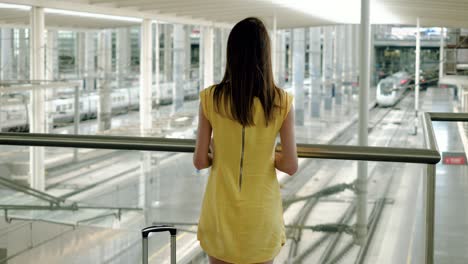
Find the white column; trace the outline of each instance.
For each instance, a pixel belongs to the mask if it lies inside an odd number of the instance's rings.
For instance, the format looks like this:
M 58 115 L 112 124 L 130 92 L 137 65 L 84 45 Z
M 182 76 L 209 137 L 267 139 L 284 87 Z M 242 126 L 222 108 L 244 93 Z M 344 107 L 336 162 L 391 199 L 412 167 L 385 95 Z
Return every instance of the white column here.
M 311 83 L 309 93 L 311 97 L 311 113 L 310 113 L 312 117 L 320 117 L 321 95 L 320 83 L 321 71 L 321 36 L 319 27 L 314 27 L 309 29 L 309 74 L 311 79 Z
M 86 39 L 85 32 L 77 32 L 75 36 L 76 36 L 76 49 L 75 53 L 76 55 L 75 60 L 77 77 L 82 80 L 84 76 L 86 56 Z
M 444 28 L 441 28 L 440 31 L 441 36 L 440 39 L 440 47 L 439 54 L 440 52 L 439 61 L 439 83 L 442 78 L 443 78 L 444 72 L 444 62 L 445 58 L 444 49 L 445 44 L 444 41 Z
M 204 57 L 203 61 L 204 63 L 204 76 L 203 80 L 204 82 L 202 88 L 206 88 L 214 84 L 213 67 L 213 28 L 211 27 L 205 27 L 202 32 L 203 42 L 203 47 L 202 47 L 204 51 L 203 53 Z
M 276 14 L 273 18 L 272 24 L 272 28 L 270 36 L 271 40 L 271 51 L 272 67 L 274 76 L 274 80 L 277 82 L 278 75 L 277 72 L 278 74 L 277 51 L 277 21 Z
M 375 66 L 376 62 L 375 49 L 374 40 L 375 38 L 371 35 L 370 41 L 371 39 L 370 46 L 370 72 L 369 70 L 370 76 L 370 88 L 375 88 L 376 86 L 376 79 L 377 81 L 376 75 L 376 71 Z M 371 25 L 371 32 L 373 31 L 372 27 L 376 27 Z
M 335 59 L 334 76 L 335 74 L 334 79 L 337 84 L 337 86 L 342 83 L 342 78 L 343 70 L 342 72 L 343 64 L 343 56 L 344 52 L 343 47 L 343 26 L 340 25 L 335 27 L 335 42 L 334 51 Z
M 292 38 L 293 50 L 292 48 L 293 58 L 293 70 L 292 83 L 294 90 L 295 95 L 294 97 L 295 119 L 296 125 L 300 126 L 304 125 L 304 79 L 305 57 L 305 32 L 304 28 L 298 28 L 293 30 Z
M 222 43 L 221 50 L 221 68 L 222 78 L 223 78 L 225 73 L 226 67 L 227 51 L 227 47 L 228 33 L 226 29 L 221 29 L 221 38 Z
M 99 32 L 98 39 L 98 56 L 99 90 L 99 103 L 97 108 L 98 112 L 98 131 L 102 131 L 107 130 L 111 128 L 111 111 L 112 107 L 111 92 L 110 81 L 111 83 L 111 72 L 112 68 L 111 61 L 111 30 L 104 30 Z
M 45 51 L 46 58 L 46 62 L 45 79 L 49 81 L 56 80 L 58 72 L 58 67 L 57 44 L 57 31 L 51 30 L 47 30 L 47 34 L 46 53 Z M 53 108 L 52 101 L 54 93 L 53 89 L 48 89 L 45 91 L 46 101 L 46 132 L 51 134 L 53 127 L 53 118 L 55 109 Z
M 85 46 L 84 71 L 85 85 L 85 89 L 90 90 L 95 90 L 96 88 L 96 76 L 97 78 L 95 63 L 96 49 L 95 36 L 95 32 L 86 32 L 85 35 Z
M 346 40 L 345 38 L 346 45 L 346 49 L 345 60 L 346 60 L 345 67 L 345 75 L 344 79 L 348 86 L 349 88 L 349 86 L 352 81 L 352 70 L 354 65 L 353 64 L 353 25 L 347 25 L 346 28 Z
M 342 88 L 342 78 L 343 56 L 343 26 L 339 25 L 335 27 L 334 50 L 334 71 L 333 76 L 335 92 L 335 102 L 337 105 L 341 105 L 342 101 L 341 86 Z
M 3 80 L 12 80 L 13 78 L 13 54 L 14 56 L 13 47 L 13 29 L 9 28 L 2 28 L 1 31 L 1 55 L 0 74 L 1 72 L 0 79 Z
M 361 0 L 361 13 L 360 36 L 360 56 L 359 60 L 360 70 L 359 110 L 359 129 L 358 142 L 360 146 L 368 146 L 368 97 L 370 82 L 370 41 L 371 32 L 370 23 L 370 0 Z M 364 245 L 367 238 L 367 183 L 368 171 L 367 162 L 363 161 L 358 161 L 358 177 L 356 183 L 357 208 L 356 231 L 355 242 L 359 245 Z
M 14 58 L 13 35 L 13 30 L 8 28 L 0 29 L 0 37 L 1 41 L 0 46 L 0 50 L 1 54 L 0 55 L 1 58 L 0 63 L 0 80 L 13 80 L 13 64 Z M 0 109 L 0 132 L 2 131 L 2 125 L 3 119 L 6 119 L 6 113 Z M 3 103 L 1 100 L 2 94 L 0 91 L 0 108 Z
M 416 120 L 417 118 L 419 107 L 419 101 L 420 71 L 420 27 L 419 18 L 417 18 L 417 23 L 416 42 L 415 63 L 415 104 Z
M 184 80 L 186 81 L 187 85 L 190 85 L 191 77 L 191 38 L 192 26 L 188 25 L 187 24 L 184 28 L 184 61 L 185 59 L 184 65 L 185 63 L 184 70 Z
M 360 25 L 353 25 L 353 59 L 352 57 L 353 65 L 353 70 L 352 68 L 353 74 L 353 82 L 358 82 L 359 80 L 359 69 L 360 41 L 360 37 L 359 39 L 360 33 Z
M 323 46 L 322 53 L 323 51 L 322 68 L 322 87 L 325 94 L 325 102 L 324 100 L 326 110 L 331 110 L 332 102 L 332 96 L 331 81 L 333 77 L 333 38 L 332 33 L 334 27 L 328 26 L 323 28 Z
M 293 51 L 292 52 L 293 46 L 293 42 L 292 44 L 293 38 L 293 30 L 289 30 L 291 31 L 285 33 L 289 35 L 289 40 L 287 37 L 285 40 L 286 47 L 285 48 L 286 55 L 285 66 L 285 81 L 289 86 L 292 85 L 292 79 L 293 71 L 292 67 Z
M 216 83 L 220 82 L 221 78 L 221 33 L 219 28 L 215 28 L 214 30 L 213 28 L 213 36 L 214 40 L 213 47 L 213 67 L 214 75 L 213 79 L 215 83 Z
M 30 21 L 31 25 L 30 36 L 30 56 L 31 60 L 30 67 L 30 75 L 32 80 L 44 80 L 44 74 L 45 54 L 44 49 L 45 45 L 44 30 L 44 9 L 41 7 L 32 7 Z M 31 104 L 29 116 L 30 116 L 30 133 L 45 133 L 45 93 L 43 89 L 35 89 L 31 91 Z M 43 147 L 31 147 L 30 152 L 30 187 L 43 191 L 45 190 L 45 178 L 44 157 L 45 151 Z
M 27 49 L 26 40 L 26 29 L 19 29 L 18 34 L 18 46 L 17 67 L 17 79 L 19 80 L 23 80 L 28 79 L 29 75 L 28 73 L 29 71 L 28 66 L 29 50 Z
M 148 135 L 152 127 L 152 117 L 151 113 L 152 107 L 152 78 L 153 74 L 152 68 L 153 64 L 152 55 L 153 50 L 152 21 L 149 19 L 144 19 L 141 25 L 140 58 L 140 91 L 139 102 L 140 106 L 139 110 L 140 118 L 140 134 L 144 136 Z M 151 152 L 142 152 L 141 159 L 141 171 L 139 179 L 139 193 L 138 206 L 144 209 L 147 205 L 147 184 L 151 176 Z
M 353 32 L 354 25 L 348 25 L 346 29 L 346 58 L 345 75 L 344 79 L 346 83 L 347 105 L 347 111 L 351 111 L 352 101 L 352 85 L 354 81 L 353 75 L 353 70 L 355 67 L 353 60 L 354 56 L 355 56 L 353 50 L 354 44 L 353 40 L 354 40 Z
M 202 26 L 200 26 L 199 29 L 199 89 L 204 89 L 204 67 L 205 61 L 204 63 L 205 58 L 203 57 L 205 57 L 204 52 L 205 54 L 204 47 L 205 46 L 204 41 L 203 32 L 204 30 Z
M 46 56 L 46 60 L 45 79 L 48 80 L 53 80 L 57 79 L 58 69 L 57 38 L 57 31 L 53 30 L 47 30 L 47 37 L 46 50 L 45 54 Z
M 164 54 L 163 52 L 164 60 L 164 73 L 165 77 L 164 82 L 168 82 L 172 81 L 172 52 L 171 41 L 172 39 L 170 35 L 171 35 L 171 31 L 170 27 L 172 27 L 172 25 L 166 24 L 164 26 Z
M 277 60 L 278 66 L 278 72 L 279 70 L 278 77 L 278 84 L 280 87 L 284 86 L 285 82 L 286 64 L 286 35 L 283 29 L 279 33 L 279 37 L 278 50 L 279 54 L 278 55 L 278 62 Z
M 128 28 L 122 28 L 117 30 L 117 39 L 116 46 L 117 44 L 116 51 L 117 49 L 116 56 L 117 61 L 116 66 L 118 86 L 119 88 L 123 88 L 126 84 L 123 81 L 129 76 L 130 58 L 130 29 Z
M 159 104 L 160 102 L 159 103 L 161 93 L 160 76 L 160 32 L 159 27 L 161 26 L 157 23 L 155 23 L 154 30 L 154 45 L 155 59 L 154 66 L 155 64 L 154 74 L 154 78 L 155 88 L 154 86 L 156 97 L 156 104 L 160 105 Z
M 184 96 L 184 90 L 185 58 L 184 54 L 185 52 L 185 37 L 184 26 L 181 24 L 174 24 L 173 43 L 173 76 L 174 84 L 172 96 L 173 97 L 172 112 L 174 113 L 179 110 L 183 106 Z
M 152 40 L 152 21 L 149 19 L 144 19 L 141 25 L 141 41 L 140 68 L 140 91 L 139 102 L 140 106 L 139 110 L 140 116 L 140 130 L 142 135 L 145 135 L 147 131 L 151 130 L 152 124 L 152 117 L 151 115 L 152 105 L 152 49 L 153 45 Z

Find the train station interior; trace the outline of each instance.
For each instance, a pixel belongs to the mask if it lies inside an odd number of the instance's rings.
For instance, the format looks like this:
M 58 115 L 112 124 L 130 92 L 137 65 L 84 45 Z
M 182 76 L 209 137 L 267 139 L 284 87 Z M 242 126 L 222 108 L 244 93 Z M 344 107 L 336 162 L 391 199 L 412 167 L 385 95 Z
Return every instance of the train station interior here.
M 273 263 L 368 263 L 442 263 L 459 264 L 468 263 L 468 172 L 466 151 L 468 146 L 468 0 L 330 0 L 326 1 L 280 0 L 0 0 L 0 264 L 53 263 L 163 263 L 208 264 L 210 260 L 197 239 L 197 229 L 204 192 L 210 176 L 210 169 L 196 170 L 192 161 L 199 118 L 200 94 L 204 89 L 221 82 L 226 71 L 228 39 L 234 24 L 249 16 L 263 20 L 270 36 L 272 69 L 276 85 L 294 97 L 295 133 L 300 167 L 292 177 L 280 171 L 276 173 L 281 194 L 286 240 Z M 172 242 L 168 233 L 153 233 L 142 243 L 142 229 L 156 225 L 172 225 L 178 232 Z

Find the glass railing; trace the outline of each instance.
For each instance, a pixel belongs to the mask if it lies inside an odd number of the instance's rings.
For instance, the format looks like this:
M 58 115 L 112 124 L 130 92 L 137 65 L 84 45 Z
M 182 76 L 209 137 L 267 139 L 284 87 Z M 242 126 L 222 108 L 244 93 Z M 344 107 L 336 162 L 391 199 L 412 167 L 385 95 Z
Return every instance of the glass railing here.
M 0 133 L 0 145 L 45 147 L 49 149 L 64 148 L 80 148 L 78 159 L 64 164 L 54 172 L 56 177 L 49 177 L 46 186 L 47 193 L 39 192 L 32 196 L 30 188 L 13 189 L 10 181 L 2 181 L 8 190 L 17 192 L 26 197 L 34 197 L 34 202 L 29 199 L 0 202 L 6 219 L 38 220 L 75 226 L 110 227 L 132 233 L 147 225 L 163 223 L 175 224 L 187 234 L 177 241 L 184 246 L 179 248 L 178 258 L 195 257 L 201 248 L 194 246 L 196 239 L 194 235 L 198 215 L 203 192 L 207 177 L 206 171 L 194 172 L 191 168 L 191 153 L 194 149 L 194 139 L 177 139 L 99 135 L 95 136 L 80 135 Z M 425 263 L 432 263 L 434 250 L 434 211 L 435 165 L 440 159 L 431 121 L 468 121 L 468 114 L 438 113 L 425 113 L 423 121 L 426 148 L 367 147 L 342 145 L 298 144 L 298 154 L 305 162 L 301 164 L 301 171 L 294 177 L 280 177 L 284 201 L 284 215 L 288 238 L 292 241 L 312 241 L 306 247 L 292 242 L 278 257 L 298 263 L 317 256 L 325 262 L 334 261 L 351 254 L 357 259 L 365 257 L 379 218 L 385 206 L 395 201 L 390 191 L 383 189 L 373 190 L 376 181 L 392 181 L 394 175 L 402 172 L 401 163 L 426 164 L 424 205 L 425 219 Z M 356 163 L 352 161 L 369 161 L 368 194 L 354 181 Z M 164 241 L 149 246 L 153 262 L 165 257 Z M 139 235 L 131 236 L 135 239 L 129 242 L 128 257 L 138 255 L 140 250 Z M 355 214 L 366 213 L 367 222 L 356 223 Z M 355 195 L 365 195 L 367 203 L 363 204 L 354 201 Z M 356 231 L 355 224 L 367 226 L 364 234 Z M 305 182 L 288 185 L 294 179 L 302 178 Z M 336 178 L 325 177 L 335 170 Z M 310 217 L 312 209 L 318 212 L 318 216 Z M 365 241 L 358 247 L 354 246 L 356 241 Z M 332 201 L 339 210 L 329 207 Z M 322 160 L 320 166 L 316 166 L 317 159 Z M 329 203 L 317 204 L 318 199 Z M 305 181 L 314 177 L 311 183 Z M 59 177 L 66 177 L 61 183 Z M 2 196 L 8 200 L 11 195 Z M 367 204 L 373 205 L 367 210 Z M 281 145 L 276 149 L 281 152 Z

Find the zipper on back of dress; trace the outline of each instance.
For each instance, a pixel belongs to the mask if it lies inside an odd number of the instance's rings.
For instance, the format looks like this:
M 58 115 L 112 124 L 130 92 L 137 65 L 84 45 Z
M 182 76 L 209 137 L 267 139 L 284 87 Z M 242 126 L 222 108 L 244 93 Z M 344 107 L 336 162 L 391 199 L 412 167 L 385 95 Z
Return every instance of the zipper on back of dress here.
M 241 151 L 240 165 L 239 182 L 239 191 L 241 190 L 242 186 L 243 167 L 244 152 L 245 144 L 245 126 L 243 126 L 242 129 L 242 134 Z

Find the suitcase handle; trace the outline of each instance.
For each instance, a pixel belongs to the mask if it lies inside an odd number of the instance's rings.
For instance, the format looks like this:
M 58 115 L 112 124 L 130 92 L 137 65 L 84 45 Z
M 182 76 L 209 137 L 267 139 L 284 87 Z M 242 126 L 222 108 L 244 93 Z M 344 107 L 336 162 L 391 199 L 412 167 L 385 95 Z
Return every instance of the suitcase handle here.
M 168 231 L 169 232 L 171 236 L 173 236 L 177 234 L 177 230 L 175 227 L 168 225 L 156 225 L 158 226 L 153 226 L 147 227 L 142 230 L 142 235 L 145 239 L 146 236 L 147 238 L 150 233 L 159 232 L 164 232 Z
M 166 225 L 158 225 L 156 226 L 152 226 L 142 229 L 142 243 L 143 241 L 142 263 L 144 264 L 148 263 L 148 237 L 150 233 L 168 232 L 170 233 L 171 253 L 171 263 L 174 264 L 176 263 L 176 238 L 177 230 L 174 226 Z

